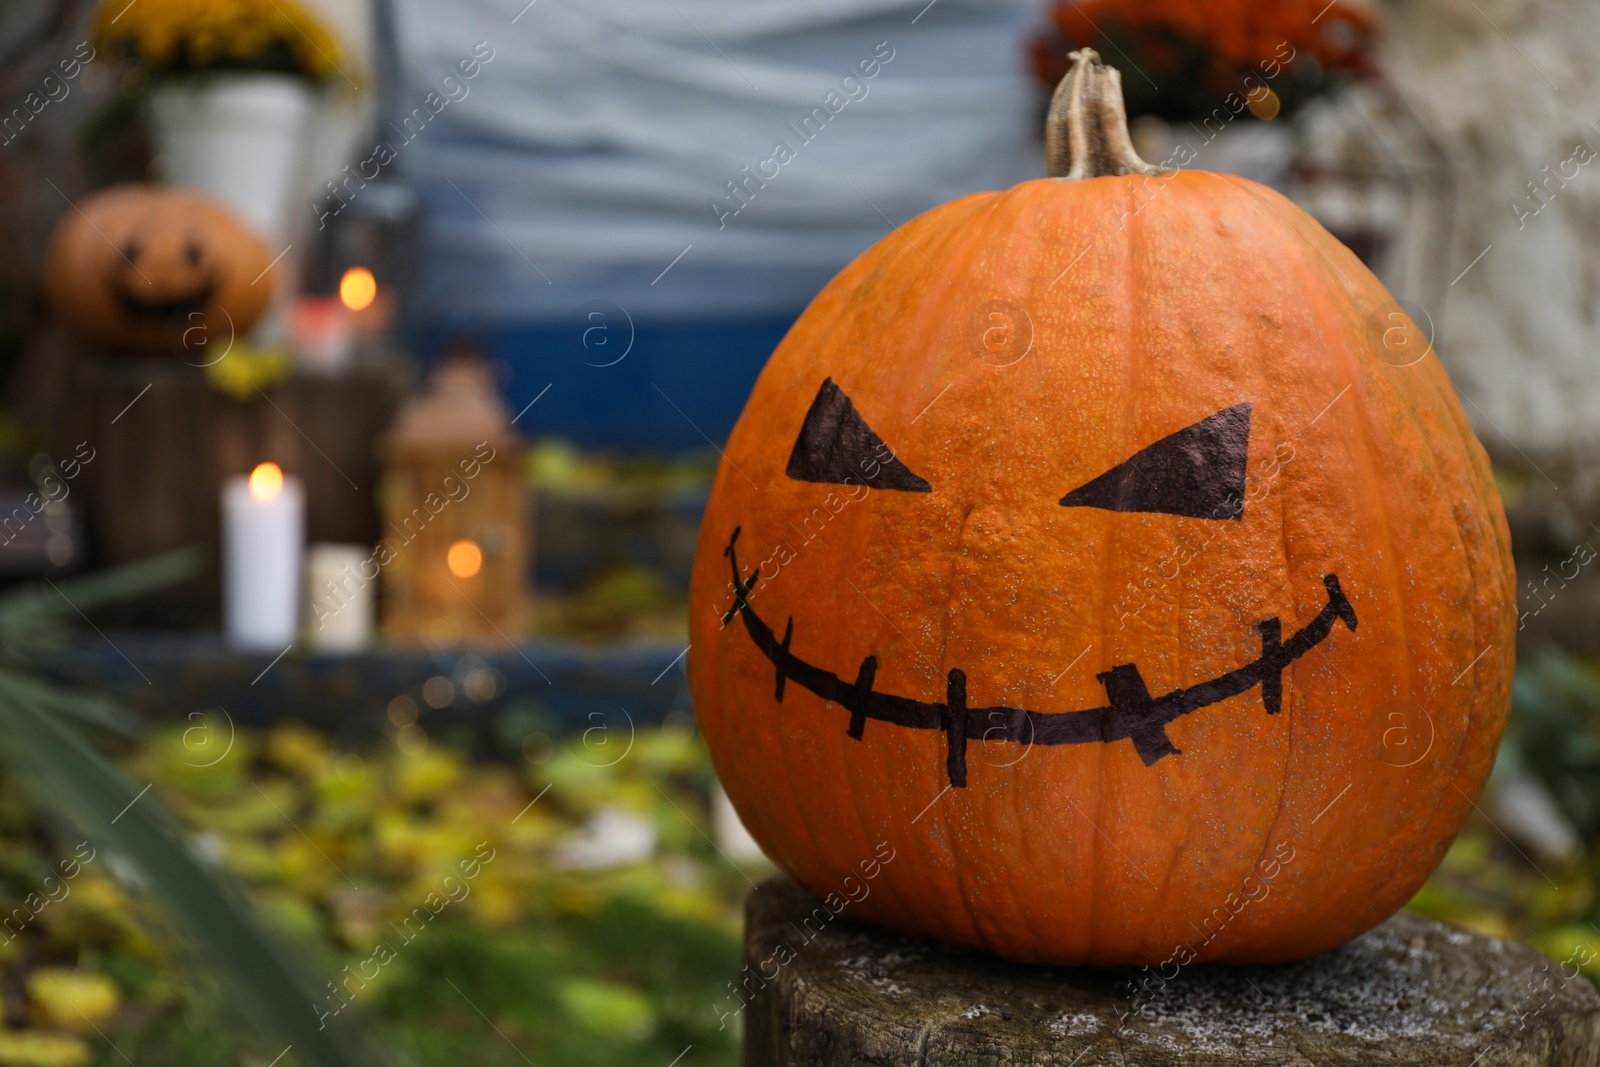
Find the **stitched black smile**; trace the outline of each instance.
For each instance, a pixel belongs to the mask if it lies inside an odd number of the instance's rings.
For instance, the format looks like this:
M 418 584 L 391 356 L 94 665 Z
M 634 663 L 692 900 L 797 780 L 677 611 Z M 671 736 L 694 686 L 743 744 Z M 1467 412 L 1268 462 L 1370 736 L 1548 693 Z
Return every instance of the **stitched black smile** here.
M 860 741 L 868 718 L 912 729 L 943 730 L 947 739 L 946 770 L 951 787 L 967 786 L 966 747 L 970 740 L 1001 740 L 1028 745 L 1108 743 L 1129 739 L 1146 766 L 1180 752 L 1167 735 L 1165 726 L 1182 716 L 1246 692 L 1259 683 L 1268 715 L 1281 710 L 1283 695 L 1282 671 L 1330 635 L 1336 619 L 1353 632 L 1359 622 L 1334 573 L 1323 576 L 1328 602 L 1313 619 L 1284 642 L 1278 617 L 1258 622 L 1263 651 L 1258 659 L 1197 685 L 1152 698 L 1135 664 L 1120 664 L 1097 676 L 1111 701 L 1107 706 L 1051 714 L 1004 706 L 969 708 L 965 673 L 956 667 L 948 671 L 946 702 L 933 703 L 873 690 L 878 661 L 870 654 L 862 662 L 854 682 L 849 682 L 790 653 L 794 618 L 789 618 L 781 641 L 753 609 L 748 598 L 759 577 L 759 567 L 746 579 L 741 575 L 734 551 L 741 528 L 735 527 L 726 550 L 733 572 L 734 602 L 722 618 L 724 627 L 739 615 L 756 646 L 776 670 L 775 699 L 781 704 L 789 679 L 825 700 L 841 705 L 851 713 L 848 735 Z

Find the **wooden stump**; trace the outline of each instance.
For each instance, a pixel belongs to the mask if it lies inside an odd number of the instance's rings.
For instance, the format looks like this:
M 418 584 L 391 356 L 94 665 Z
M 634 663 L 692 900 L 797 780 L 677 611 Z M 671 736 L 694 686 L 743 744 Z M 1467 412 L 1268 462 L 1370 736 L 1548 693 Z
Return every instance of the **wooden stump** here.
M 927 1067 L 1015 1064 L 1085 1067 L 1242 1064 L 1335 1067 L 1376 1064 L 1448 1067 L 1600 1064 L 1600 994 L 1576 971 L 1523 946 L 1403 913 L 1339 950 L 1297 963 L 1255 968 L 1167 967 L 1165 980 L 1154 970 L 1053 970 L 1009 964 L 992 957 L 898 936 L 833 915 L 822 903 L 783 879 L 760 885 L 747 904 L 745 967 L 721 1012 L 743 1016 L 745 1067 L 863 1064 Z

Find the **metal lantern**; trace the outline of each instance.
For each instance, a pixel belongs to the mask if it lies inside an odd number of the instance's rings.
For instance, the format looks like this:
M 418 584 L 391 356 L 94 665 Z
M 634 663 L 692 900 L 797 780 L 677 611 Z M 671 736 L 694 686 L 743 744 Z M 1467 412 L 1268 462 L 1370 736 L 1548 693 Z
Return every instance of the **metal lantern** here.
M 417 639 L 437 648 L 464 640 L 513 643 L 520 637 L 530 535 L 523 483 L 524 448 L 495 389 L 489 368 L 467 346 L 458 346 L 433 372 L 426 391 L 403 405 L 387 444 L 382 503 L 385 536 L 377 552 L 385 576 L 383 626 L 390 636 Z

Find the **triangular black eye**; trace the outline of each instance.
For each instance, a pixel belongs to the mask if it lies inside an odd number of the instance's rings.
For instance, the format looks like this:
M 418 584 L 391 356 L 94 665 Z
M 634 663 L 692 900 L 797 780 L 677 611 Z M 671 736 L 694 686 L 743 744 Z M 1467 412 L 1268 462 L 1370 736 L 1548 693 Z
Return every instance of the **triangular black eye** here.
M 824 382 L 808 411 L 786 467 L 786 473 L 792 479 L 822 483 L 859 484 L 874 488 L 931 493 L 930 484 L 907 468 L 858 414 L 852 402 L 830 377 Z
M 1245 402 L 1221 411 L 1157 441 L 1061 499 L 1060 505 L 1093 507 L 1122 512 L 1156 512 L 1197 518 L 1242 519 L 1252 404 Z

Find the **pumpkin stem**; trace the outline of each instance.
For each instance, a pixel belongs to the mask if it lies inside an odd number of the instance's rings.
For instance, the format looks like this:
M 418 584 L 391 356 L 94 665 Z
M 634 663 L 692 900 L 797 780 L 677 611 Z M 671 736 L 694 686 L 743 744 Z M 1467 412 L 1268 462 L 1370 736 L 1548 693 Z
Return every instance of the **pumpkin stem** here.
M 1073 64 L 1053 94 L 1046 122 L 1046 149 L 1049 176 L 1071 180 L 1132 174 L 1156 175 L 1164 170 L 1141 159 L 1134 149 L 1129 134 L 1119 71 L 1104 64 L 1095 50 L 1085 48 L 1069 54 Z

